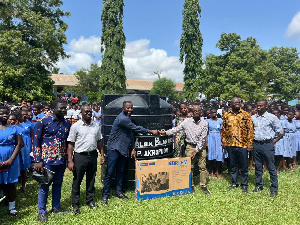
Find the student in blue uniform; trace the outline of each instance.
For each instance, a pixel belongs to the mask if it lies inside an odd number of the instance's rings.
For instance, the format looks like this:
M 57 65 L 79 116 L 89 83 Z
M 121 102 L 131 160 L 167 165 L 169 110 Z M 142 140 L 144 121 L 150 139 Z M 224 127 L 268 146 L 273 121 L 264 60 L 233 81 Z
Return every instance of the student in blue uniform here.
M 218 118 L 217 117 L 217 111 L 216 109 L 212 109 L 211 108 L 210 113 L 211 118 L 206 120 L 208 123 L 208 134 L 206 144 L 208 148 L 208 159 L 210 167 L 210 171 L 209 172 L 211 177 L 215 176 L 214 175 L 213 170 L 213 165 L 215 161 L 216 163 L 216 174 L 217 178 L 221 178 L 219 175 L 219 168 L 221 163 L 224 159 L 224 156 L 222 148 L 221 137 L 220 132 L 222 128 L 222 119 Z
M 293 120 L 295 124 L 296 128 L 295 138 L 296 142 L 296 156 L 294 156 L 293 161 L 293 166 L 296 167 L 297 167 L 297 161 L 296 163 L 297 155 L 300 153 L 298 153 L 300 150 L 300 112 L 298 109 L 295 113 L 295 119 Z
M 20 151 L 21 147 L 21 136 L 18 131 L 16 127 L 11 125 L 7 123 L 8 117 L 8 108 L 4 106 L 0 106 L 0 184 L 4 192 L 4 195 L 7 197 L 9 205 L 9 212 L 11 216 L 16 216 L 18 212 L 15 207 L 16 192 L 16 188 L 15 184 L 18 180 L 19 168 L 18 163 L 18 155 Z
M 290 160 L 292 158 L 296 155 L 296 140 L 295 135 L 297 130 L 295 124 L 293 120 L 294 118 L 294 113 L 293 109 L 290 108 L 287 114 L 286 127 L 285 131 L 285 135 L 283 139 L 284 147 L 283 157 L 289 158 L 288 159 L 288 163 L 291 169 Z
M 96 105 L 94 108 L 94 110 L 92 114 L 93 120 L 95 122 L 101 127 L 101 109 L 98 109 L 100 108 Z
M 280 111 L 279 109 L 275 109 L 271 112 L 280 120 L 281 125 L 283 129 L 283 135 L 282 135 L 274 140 L 275 148 L 275 156 L 278 156 L 279 158 L 279 164 L 277 168 L 277 174 L 281 173 L 280 172 L 281 166 L 284 170 L 288 171 L 289 170 L 286 166 L 285 164 L 285 160 L 283 156 L 284 149 L 283 138 L 285 133 L 286 125 L 286 120 L 281 120 Z
M 31 161 L 30 154 L 32 151 L 32 146 L 33 134 L 34 126 L 31 122 L 27 120 L 28 112 L 27 110 L 23 110 L 20 112 L 22 117 L 18 118 L 19 122 L 19 126 L 23 128 L 24 129 L 23 134 L 22 136 L 25 144 L 25 147 L 21 149 L 21 153 L 23 151 L 27 151 L 25 152 L 26 156 L 26 163 L 24 163 L 25 169 L 26 170 L 21 171 L 21 175 L 22 185 L 21 189 L 24 193 L 28 193 L 29 192 L 26 188 L 25 186 L 27 177 L 27 169 L 31 167 Z

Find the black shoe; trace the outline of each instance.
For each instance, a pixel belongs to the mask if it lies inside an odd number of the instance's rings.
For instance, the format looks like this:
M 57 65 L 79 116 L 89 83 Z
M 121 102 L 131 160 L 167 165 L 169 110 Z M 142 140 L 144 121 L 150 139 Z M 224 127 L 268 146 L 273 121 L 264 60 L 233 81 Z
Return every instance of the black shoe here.
M 98 205 L 93 202 L 89 202 L 91 203 L 86 204 L 87 206 L 93 209 L 95 209 L 99 207 Z
M 56 213 L 54 214 L 59 213 L 69 213 L 72 211 L 70 210 L 64 210 L 60 208 L 61 209 L 52 210 L 52 213 Z
M 195 193 L 195 189 L 193 185 L 192 188 L 192 193 Z
M 210 191 L 206 188 L 208 187 L 201 187 L 202 191 L 207 195 L 210 195 Z
M 122 193 L 120 194 L 116 194 L 116 198 L 117 197 L 124 200 L 128 200 L 129 198 Z
M 14 217 L 18 215 L 18 211 L 16 209 L 13 209 L 9 210 L 9 212 L 10 216 Z
M 270 196 L 271 197 L 276 197 L 277 195 L 277 191 L 271 191 Z
M 232 185 L 228 187 L 228 190 L 231 190 L 237 188 L 239 185 L 232 184 Z
M 81 214 L 80 209 L 79 210 L 78 206 L 74 207 L 73 208 L 73 212 L 76 216 L 77 215 Z
M 258 192 L 263 190 L 263 187 L 257 187 L 252 191 L 254 192 Z
M 103 197 L 101 202 L 103 205 L 107 205 L 108 203 L 108 197 Z
M 248 188 L 244 186 L 245 187 L 240 188 L 242 189 L 242 193 L 248 193 Z
M 38 216 L 38 221 L 44 223 L 48 221 L 48 218 L 47 213 L 40 213 Z

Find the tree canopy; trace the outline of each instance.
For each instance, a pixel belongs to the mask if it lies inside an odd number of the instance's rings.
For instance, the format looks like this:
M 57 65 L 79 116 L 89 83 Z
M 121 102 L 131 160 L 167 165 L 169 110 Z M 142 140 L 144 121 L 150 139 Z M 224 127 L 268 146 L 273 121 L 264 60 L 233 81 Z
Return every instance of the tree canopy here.
M 298 91 L 299 81 L 299 54 L 295 48 L 280 48 L 274 47 L 268 51 L 261 48 L 258 44 L 256 39 L 252 37 L 242 40 L 240 36 L 235 33 L 223 33 L 216 46 L 225 53 L 218 56 L 211 54 L 207 55 L 205 61 L 205 78 L 197 82 L 204 85 L 203 93 L 209 98 L 214 97 L 219 97 L 222 99 L 229 99 L 235 96 L 248 100 L 256 100 L 264 98 L 268 96 L 273 98 L 289 100 L 293 99 Z
M 101 72 L 100 87 L 99 92 L 102 94 L 124 94 L 126 91 L 126 85 L 125 66 L 123 62 L 124 51 L 125 47 L 125 36 L 123 30 L 123 10 L 124 4 L 123 0 L 103 0 L 103 6 L 101 19 L 102 21 L 101 52 L 104 52 L 102 59 Z
M 99 82 L 101 77 L 101 69 L 98 63 L 92 63 L 88 69 L 83 68 L 75 72 L 74 75 L 78 80 L 78 84 L 75 88 L 75 92 L 78 94 L 83 94 L 87 96 L 88 96 L 88 102 L 100 102 L 101 100 L 101 95 L 99 94 L 100 84 Z
M 202 52 L 203 40 L 202 35 L 200 31 L 200 22 L 199 18 L 201 14 L 201 8 L 199 4 L 199 0 L 185 0 L 184 4 L 184 8 L 182 12 L 183 16 L 182 29 L 182 33 L 180 43 L 180 63 L 185 62 L 184 75 L 184 80 L 185 84 L 184 87 L 185 97 L 189 100 L 195 98 L 199 91 L 202 91 L 202 86 L 200 82 L 197 83 L 196 80 L 201 81 L 204 75 L 202 68 L 203 64 L 202 59 Z
M 176 85 L 171 79 L 165 78 L 160 78 L 153 82 L 153 86 L 151 90 L 151 93 L 158 94 L 161 96 L 165 96 L 170 98 L 168 99 L 171 101 L 178 100 L 182 100 L 183 96 L 181 96 L 176 93 L 176 88 L 175 90 Z
M 0 100 L 16 101 L 25 100 L 41 100 L 50 101 L 54 98 L 53 89 L 53 82 L 50 78 L 51 72 L 54 65 L 59 59 L 67 56 L 62 45 L 67 44 L 65 32 L 68 26 L 61 18 L 71 15 L 61 10 L 63 2 L 59 0 L 29 0 L 25 1 L 13 0 L 4 0 L 0 2 Z

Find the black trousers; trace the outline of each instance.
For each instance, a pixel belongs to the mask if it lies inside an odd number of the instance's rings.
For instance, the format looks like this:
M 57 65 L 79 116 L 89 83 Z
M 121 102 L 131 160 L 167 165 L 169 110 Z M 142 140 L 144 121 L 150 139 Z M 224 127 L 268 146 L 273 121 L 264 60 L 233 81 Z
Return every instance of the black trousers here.
M 108 151 L 107 164 L 107 170 L 104 181 L 103 193 L 103 197 L 109 197 L 110 190 L 111 186 L 111 182 L 114 171 L 116 170 L 116 180 L 115 178 L 116 184 L 116 194 L 122 194 L 122 187 L 124 170 L 126 162 L 126 157 L 121 154 L 118 150 L 110 150 Z
M 257 187 L 263 188 L 263 178 L 262 180 L 263 174 L 263 161 L 265 160 L 267 167 L 269 171 L 271 184 L 270 189 L 270 191 L 277 191 L 278 189 L 278 182 L 277 173 L 275 165 L 274 154 L 275 156 L 275 150 L 273 142 L 265 143 L 259 143 L 255 141 L 253 143 L 254 154 L 255 168 L 255 174 L 257 183 Z
M 80 186 L 84 176 L 85 173 L 86 175 L 86 204 L 92 202 L 95 194 L 95 187 L 94 187 L 97 168 L 97 160 L 98 154 L 96 150 L 91 153 L 92 154 L 82 153 L 74 153 L 73 162 L 74 160 L 75 167 L 75 171 L 73 172 L 74 178 L 73 176 L 72 195 L 72 206 L 79 206 L 80 202 L 79 203 L 80 197 Z
M 241 186 L 244 187 L 248 187 L 248 152 L 246 148 L 237 147 L 231 146 L 227 146 L 226 148 L 227 152 L 228 150 L 230 167 L 229 171 L 232 177 L 232 184 L 235 185 L 239 185 L 238 178 L 238 164 L 240 165 L 241 169 Z

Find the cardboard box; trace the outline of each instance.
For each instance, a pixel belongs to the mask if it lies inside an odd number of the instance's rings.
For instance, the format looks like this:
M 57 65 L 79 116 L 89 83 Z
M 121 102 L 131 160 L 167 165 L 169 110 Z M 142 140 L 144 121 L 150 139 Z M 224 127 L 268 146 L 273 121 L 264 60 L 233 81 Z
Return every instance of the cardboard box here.
M 137 200 L 143 200 L 164 197 L 170 196 L 183 195 L 192 193 L 191 163 L 190 157 L 177 158 L 166 158 L 162 159 L 146 160 L 136 161 L 135 173 L 136 175 L 136 196 Z

